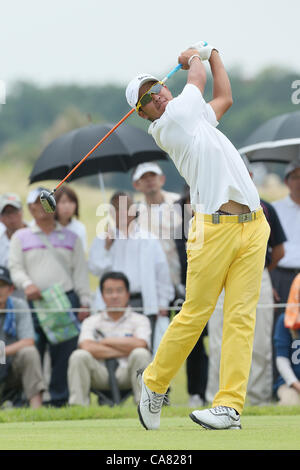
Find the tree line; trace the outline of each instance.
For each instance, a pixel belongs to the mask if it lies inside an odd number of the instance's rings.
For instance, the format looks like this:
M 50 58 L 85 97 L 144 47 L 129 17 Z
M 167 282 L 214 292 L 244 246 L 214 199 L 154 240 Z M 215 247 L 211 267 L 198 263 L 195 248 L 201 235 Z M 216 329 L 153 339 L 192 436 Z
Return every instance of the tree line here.
M 0 117 L 0 162 L 8 162 L 24 163 L 32 166 L 47 143 L 67 131 L 90 123 L 107 122 L 114 123 L 119 121 L 127 112 L 129 108 L 125 98 L 125 86 L 111 85 L 94 86 L 74 85 L 55 85 L 47 87 L 41 87 L 37 84 L 26 82 L 17 82 L 11 89 L 6 99 L 6 104 L 1 106 Z M 237 67 L 229 72 L 231 81 L 234 103 L 231 109 L 223 118 L 219 126 L 220 130 L 225 133 L 237 148 L 241 147 L 251 132 L 268 119 L 283 113 L 298 111 L 300 107 L 292 103 L 292 84 L 299 78 L 299 74 L 291 70 L 275 67 L 262 70 L 250 79 L 245 77 Z M 180 71 L 169 80 L 168 85 L 175 97 L 182 89 L 186 80 L 186 72 Z M 128 123 L 147 130 L 147 123 L 133 115 Z M 119 185 L 123 175 L 107 175 L 106 180 L 113 185 Z M 165 167 L 165 171 L 175 177 L 174 188 L 169 188 L 175 190 L 180 180 L 176 176 L 176 170 L 170 165 Z M 209 76 L 204 99 L 209 100 L 212 95 L 212 82 Z

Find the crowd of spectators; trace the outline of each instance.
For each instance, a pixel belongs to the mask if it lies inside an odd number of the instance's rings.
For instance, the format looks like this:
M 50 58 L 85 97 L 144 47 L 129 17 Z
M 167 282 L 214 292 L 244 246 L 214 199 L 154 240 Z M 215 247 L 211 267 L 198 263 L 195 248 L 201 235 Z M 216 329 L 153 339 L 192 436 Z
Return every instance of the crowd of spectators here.
M 0 342 L 5 345 L 5 361 L 0 361 L 0 405 L 8 401 L 14 405 L 26 404 L 36 408 L 47 404 L 54 406 L 89 404 L 91 390 L 110 390 L 108 360 L 115 360 L 115 377 L 120 390 L 132 389 L 135 402 L 139 401 L 139 386 L 136 376 L 137 369 L 145 368 L 150 362 L 169 323 L 184 301 L 187 263 L 186 250 L 189 223 L 193 215 L 190 204 L 189 188 L 185 185 L 180 193 L 170 193 L 163 189 L 166 179 L 160 167 L 154 162 L 140 164 L 132 174 L 133 197 L 126 192 L 116 192 L 110 199 L 111 212 L 104 233 L 97 234 L 89 247 L 86 228 L 79 218 L 79 202 L 76 192 L 66 184 L 56 192 L 57 209 L 54 214 L 44 212 L 39 198 L 43 187 L 30 190 L 26 201 L 32 220 L 24 221 L 22 201 L 17 193 L 7 193 L 0 195 Z M 261 200 L 261 205 L 271 228 L 257 314 L 252 364 L 247 393 L 249 404 L 258 405 L 277 402 L 283 405 L 300 405 L 300 162 L 294 162 L 286 166 L 285 182 L 290 192 L 285 199 L 271 203 Z M 210 321 L 186 361 L 187 388 L 190 407 L 199 407 L 211 402 L 217 390 L 222 342 L 224 292 L 222 292 Z M 91 293 L 89 273 L 98 278 L 98 289 Z

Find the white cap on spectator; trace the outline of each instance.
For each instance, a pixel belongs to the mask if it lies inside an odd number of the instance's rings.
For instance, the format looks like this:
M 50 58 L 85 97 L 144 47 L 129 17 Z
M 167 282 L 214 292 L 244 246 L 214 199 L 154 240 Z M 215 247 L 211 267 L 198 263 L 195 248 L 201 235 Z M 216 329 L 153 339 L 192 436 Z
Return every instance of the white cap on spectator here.
M 288 164 L 286 168 L 285 167 L 284 177 L 287 178 L 291 172 L 298 168 L 300 168 L 300 160 L 295 160 Z
M 149 81 L 159 81 L 157 78 L 149 74 L 145 73 L 139 73 L 135 78 L 130 81 L 126 89 L 126 98 L 129 105 L 134 108 L 136 105 L 138 101 L 139 90 L 141 86 L 145 83 Z
M 134 182 L 139 180 L 145 173 L 150 172 L 154 173 L 158 175 L 162 175 L 163 173 L 160 167 L 155 163 L 151 162 L 146 162 L 148 163 L 143 163 L 137 166 L 132 176 L 132 179 Z
M 28 196 L 27 197 L 27 204 L 31 204 L 36 202 L 36 201 L 39 197 L 42 191 L 46 190 L 48 191 L 47 189 L 42 187 L 38 187 L 29 192 Z
M 2 195 L 0 199 L 0 213 L 2 213 L 5 208 L 5 207 L 9 205 L 14 207 L 19 210 L 22 209 L 22 203 L 20 198 L 17 194 L 13 193 L 6 193 Z

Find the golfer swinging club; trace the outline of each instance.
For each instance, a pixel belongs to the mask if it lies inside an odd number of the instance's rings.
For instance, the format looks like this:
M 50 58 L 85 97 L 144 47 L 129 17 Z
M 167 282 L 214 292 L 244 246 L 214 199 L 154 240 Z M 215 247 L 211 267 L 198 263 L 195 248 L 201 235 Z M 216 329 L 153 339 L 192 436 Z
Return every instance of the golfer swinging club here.
M 258 193 L 238 152 L 228 139 L 216 127 L 220 119 L 232 104 L 232 97 L 229 79 L 217 50 L 203 41 L 181 53 L 178 60 L 184 70 L 188 70 L 187 83 L 180 95 L 174 98 L 168 88 L 151 75 L 143 74 L 136 77 L 127 85 L 126 94 L 128 103 L 137 110 L 139 116 L 151 122 L 148 132 L 152 135 L 159 147 L 168 153 L 179 171 L 190 187 L 192 207 L 194 214 L 188 237 L 187 250 L 188 263 L 186 287 L 186 299 L 179 314 L 175 316 L 164 335 L 153 361 L 143 372 L 141 398 L 138 408 L 140 420 L 146 429 L 159 429 L 162 404 L 170 383 L 193 348 L 213 312 L 221 291 L 225 288 L 223 335 L 220 367 L 219 390 L 210 409 L 193 411 L 190 415 L 192 420 L 208 429 L 241 429 L 240 416 L 244 405 L 251 360 L 255 323 L 256 307 L 259 297 L 267 243 L 270 229 L 262 211 Z M 213 78 L 213 100 L 207 104 L 202 97 L 207 79 L 203 60 L 209 60 Z

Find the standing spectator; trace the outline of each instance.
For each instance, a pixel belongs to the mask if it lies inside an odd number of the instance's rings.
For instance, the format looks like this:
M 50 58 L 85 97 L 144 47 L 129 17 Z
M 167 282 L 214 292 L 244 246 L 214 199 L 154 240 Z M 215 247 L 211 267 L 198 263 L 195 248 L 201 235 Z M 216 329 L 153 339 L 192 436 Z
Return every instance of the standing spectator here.
M 272 272 L 272 278 L 273 286 L 276 292 L 276 301 L 282 304 L 286 303 L 289 293 L 291 285 L 295 277 L 300 271 L 300 181 L 300 159 L 287 165 L 285 172 L 285 183 L 289 189 L 289 195 L 283 199 L 274 202 L 273 205 L 277 212 L 281 223 L 287 237 L 287 241 L 284 244 L 285 253 L 283 258 L 279 261 L 278 265 Z M 277 308 L 275 319 L 279 314 L 284 312 L 284 308 Z
M 205 395 L 207 383 L 208 367 L 208 358 L 204 344 L 204 337 L 207 336 L 207 328 L 205 327 L 193 349 L 187 358 L 186 363 L 187 381 L 187 385 L 189 396 L 189 407 L 200 407 L 205 405 Z M 190 201 L 190 195 L 189 186 L 185 183 L 182 196 L 176 203 L 178 208 L 180 208 L 180 216 L 182 223 L 177 228 L 180 232 L 176 231 L 175 243 L 177 248 L 181 267 L 181 283 L 183 295 L 185 299 L 185 291 L 187 267 L 187 258 L 186 247 L 188 230 L 188 226 L 192 216 L 192 211 Z
M 80 238 L 83 244 L 84 251 L 87 252 L 87 236 L 86 229 L 84 224 L 78 220 L 79 216 L 79 201 L 75 191 L 68 186 L 64 185 L 58 189 L 55 193 L 56 204 L 55 219 L 64 227 L 72 231 L 77 234 Z
M 0 230 L 0 265 L 7 267 L 10 242 L 12 235 L 19 229 L 26 227 L 26 223 L 23 221 L 23 217 L 22 204 L 20 197 L 16 194 L 12 193 L 6 193 L 1 196 L 0 201 L 0 220 L 3 225 L 3 231 Z
M 279 400 L 279 405 L 300 405 L 300 306 L 300 273 L 294 279 L 292 283 L 288 299 L 288 304 L 285 313 L 280 315 L 277 321 L 275 329 L 274 340 L 276 360 L 276 364 L 280 375 L 275 385 L 275 391 Z
M 57 301 L 63 301 L 75 309 L 81 307 L 87 309 L 89 305 L 89 287 L 87 266 L 81 241 L 77 235 L 61 226 L 54 218 L 54 214 L 45 212 L 40 202 L 41 187 L 29 193 L 27 200 L 30 212 L 34 220 L 34 225 L 17 231 L 12 237 L 8 262 L 13 282 L 19 289 L 23 289 L 32 309 L 35 302 L 48 297 L 50 289 L 52 297 L 59 292 L 60 297 Z M 41 325 L 41 316 L 34 312 L 33 317 L 37 340 L 37 346 L 42 358 L 48 344 L 51 361 L 51 378 L 49 388 L 52 406 L 60 406 L 68 401 L 67 376 L 67 367 L 69 356 L 76 347 L 78 336 L 77 319 L 73 316 L 71 332 L 76 329 L 77 333 L 72 336 L 66 331 L 64 338 L 57 339 L 52 331 L 47 330 L 45 324 L 53 319 L 51 312 L 46 316 L 45 323 Z M 78 318 L 81 322 L 88 314 L 87 310 L 83 311 L 78 314 Z
M 174 229 L 177 225 L 181 224 L 181 220 L 178 215 L 173 206 L 175 202 L 179 199 L 179 194 L 168 192 L 162 189 L 165 183 L 166 178 L 158 164 L 152 162 L 139 164 L 134 171 L 132 177 L 132 183 L 134 188 L 143 194 L 144 198 L 143 204 L 139 205 L 139 217 L 138 222 L 142 229 L 150 232 L 158 238 L 166 255 L 173 284 L 175 288 L 180 284 L 180 263 L 174 240 Z
M 110 390 L 108 371 L 104 363 L 105 359 L 115 358 L 118 363 L 115 374 L 120 389 L 133 389 L 135 402 L 138 403 L 140 396 L 140 389 L 137 378 L 137 370 L 145 367 L 151 362 L 150 344 L 151 330 L 148 318 L 132 311 L 128 304 L 130 297 L 129 283 L 127 278 L 123 273 L 109 272 L 102 277 L 100 284 L 101 293 L 107 309 L 90 317 L 83 322 L 79 340 L 79 349 L 73 352 L 69 362 L 68 377 L 70 393 L 69 404 L 74 405 L 88 405 L 91 388 L 102 390 Z
M 272 360 L 273 362 L 272 345 L 274 315 L 273 306 L 273 292 L 270 274 L 284 254 L 283 244 L 286 239 L 285 235 L 276 212 L 273 206 L 264 200 L 259 200 L 271 230 L 268 242 L 266 255 L 265 266 L 263 273 L 259 300 L 257 305 L 269 305 L 269 307 L 257 308 L 251 368 L 249 378 L 247 390 L 247 397 L 252 405 L 258 405 L 270 402 L 272 397 L 273 379 Z M 223 317 L 223 307 L 225 292 L 223 290 L 218 300 L 216 308 L 208 323 L 209 347 L 209 357 L 208 380 L 206 397 L 208 401 L 212 401 L 219 385 L 219 371 L 222 339 Z M 253 173 L 248 161 L 245 156 L 243 159 L 252 179 Z
M 136 212 L 131 198 L 125 193 L 115 193 L 110 200 L 115 212 L 115 229 L 110 228 L 111 233 L 105 239 L 95 238 L 90 249 L 88 265 L 91 272 L 100 279 L 106 271 L 115 271 L 122 272 L 128 277 L 131 288 L 130 305 L 134 307 L 143 307 L 143 311 L 150 319 L 152 330 L 152 345 L 154 340 L 156 320 L 160 317 L 168 317 L 168 307 L 170 302 L 174 297 L 174 290 L 171 282 L 168 265 L 165 254 L 159 242 L 151 233 L 143 231 L 136 222 Z M 104 308 L 104 302 L 98 290 L 98 308 Z
M 32 408 L 39 408 L 42 404 L 42 393 L 45 389 L 45 385 L 43 380 L 41 362 L 38 352 L 34 345 L 34 331 L 31 316 L 27 304 L 24 300 L 15 298 L 11 296 L 14 289 L 8 269 L 4 266 L 0 266 L 0 340 L 5 343 L 6 362 L 5 367 L 1 365 L 0 392 L 0 398 L 6 396 L 8 392 L 22 388 L 29 403 Z

